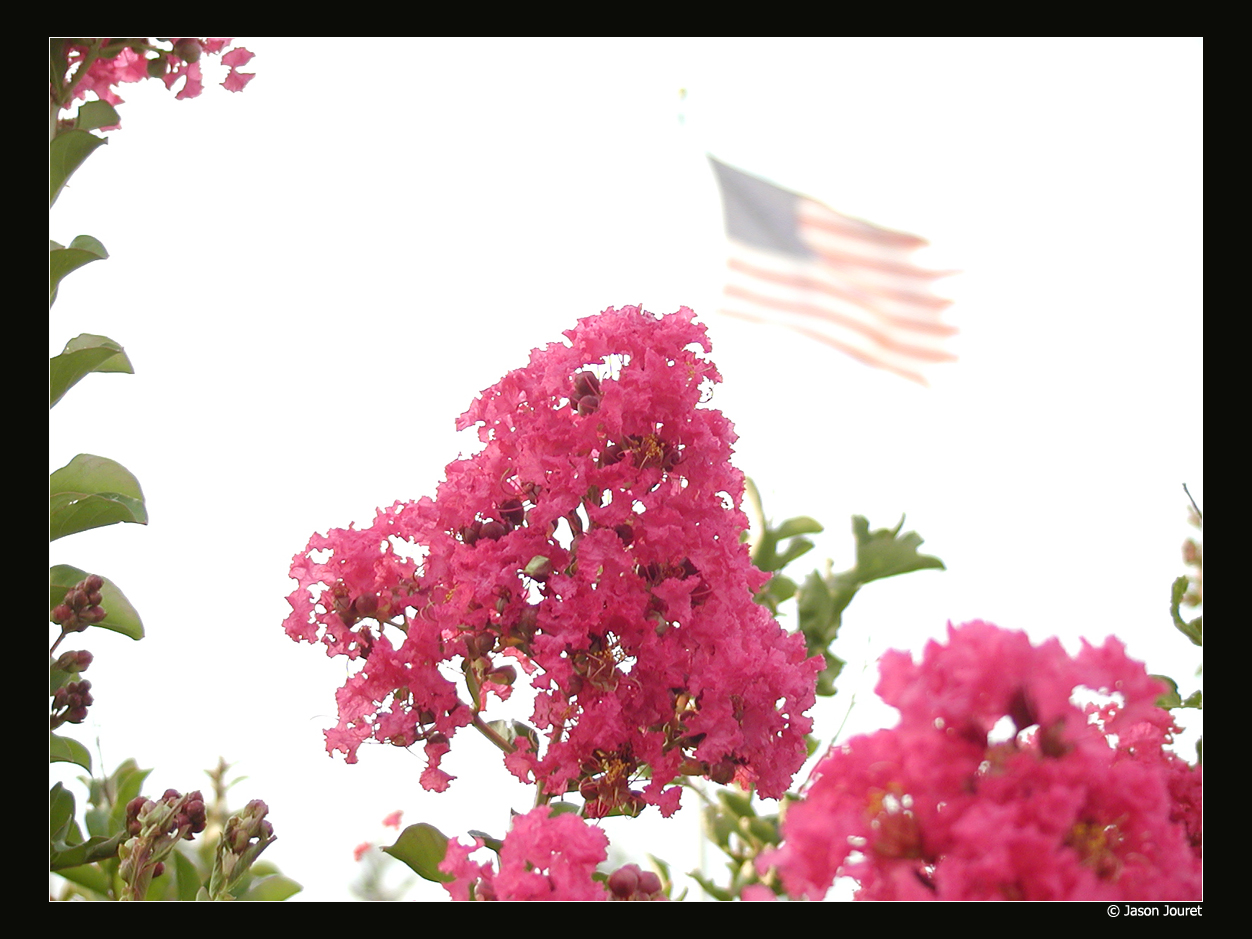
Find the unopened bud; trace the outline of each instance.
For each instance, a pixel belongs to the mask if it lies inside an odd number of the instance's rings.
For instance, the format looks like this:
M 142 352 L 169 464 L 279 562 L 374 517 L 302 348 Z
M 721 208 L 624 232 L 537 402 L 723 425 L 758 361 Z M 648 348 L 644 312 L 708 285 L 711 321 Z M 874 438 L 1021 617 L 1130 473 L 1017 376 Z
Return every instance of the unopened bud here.
M 505 535 L 508 531 L 502 523 L 494 520 L 490 520 L 482 524 L 479 534 L 481 538 L 496 540 Z
M 574 381 L 575 398 L 581 399 L 587 396 L 600 396 L 600 384 L 599 380 L 594 373 L 587 371 L 583 371 L 576 375 Z
M 719 785 L 727 785 L 734 777 L 736 768 L 736 764 L 729 760 L 722 760 L 712 766 L 709 775 L 710 780 Z
M 649 871 L 641 871 L 639 875 L 638 891 L 643 894 L 650 895 L 660 892 L 662 888 L 662 884 L 659 877 L 655 872 Z
M 608 886 L 614 895 L 623 899 L 633 896 L 639 886 L 640 880 L 640 871 L 636 865 L 626 865 L 611 874 L 608 880 Z
M 493 670 L 487 674 L 487 679 L 495 684 L 509 685 L 513 684 L 516 679 L 516 670 L 511 666 L 504 666 Z
M 174 53 L 187 63 L 193 63 L 199 60 L 201 53 L 201 46 L 198 40 L 194 38 L 183 38 L 174 46 Z
M 525 509 L 521 501 L 516 499 L 508 499 L 500 504 L 499 509 L 502 521 L 514 528 L 520 526 L 525 519 Z

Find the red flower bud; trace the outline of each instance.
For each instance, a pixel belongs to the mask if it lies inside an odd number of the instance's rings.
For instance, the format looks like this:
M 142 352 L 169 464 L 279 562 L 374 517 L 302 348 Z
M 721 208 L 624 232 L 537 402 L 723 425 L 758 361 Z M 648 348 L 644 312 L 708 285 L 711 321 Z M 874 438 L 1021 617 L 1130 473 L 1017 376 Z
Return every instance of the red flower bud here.
M 655 872 L 649 871 L 641 871 L 639 875 L 638 890 L 640 894 L 651 895 L 661 892 L 663 886 L 659 877 Z
M 600 384 L 599 380 L 594 373 L 587 371 L 583 371 L 576 375 L 574 381 L 574 386 L 575 398 L 581 399 L 587 396 L 600 396 Z
M 479 537 L 492 540 L 496 540 L 506 534 L 508 530 L 503 524 L 497 521 L 492 520 L 482 523 L 479 534 Z
M 640 883 L 640 873 L 638 867 L 634 864 L 623 866 L 611 874 L 608 880 L 608 885 L 613 894 L 620 898 L 625 899 L 634 895 Z
M 521 501 L 514 499 L 508 499 L 500 504 L 499 509 L 502 521 L 506 524 L 513 528 L 520 526 L 524 521 L 525 517 L 525 509 Z

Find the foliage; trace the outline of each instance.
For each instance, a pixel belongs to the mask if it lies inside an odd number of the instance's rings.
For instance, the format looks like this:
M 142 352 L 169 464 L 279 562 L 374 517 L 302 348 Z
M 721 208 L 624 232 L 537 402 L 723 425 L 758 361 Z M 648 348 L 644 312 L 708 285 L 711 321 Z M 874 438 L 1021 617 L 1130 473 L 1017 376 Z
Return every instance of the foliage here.
M 225 763 L 211 773 L 215 798 L 207 807 L 198 789 L 184 794 L 171 789 L 155 800 L 140 793 L 149 772 L 127 759 L 110 776 L 80 778 L 90 791 L 83 823 L 78 822 L 74 795 L 58 782 L 49 791 L 49 870 L 63 879 L 62 899 L 284 899 L 301 889 L 257 857 L 274 839 L 265 803 L 255 799 L 242 810 L 228 815 L 225 803 Z M 107 140 L 91 131 L 118 127 L 116 84 L 150 77 L 165 79 L 168 88 L 181 81 L 180 99 L 199 94 L 201 53 L 220 54 L 231 43 L 227 39 L 176 39 L 168 51 L 146 39 L 54 39 L 50 41 L 49 204 L 51 209 L 75 172 Z M 65 637 L 98 626 L 140 641 L 146 633 L 142 620 L 122 591 L 108 578 L 60 563 L 49 570 L 49 620 L 60 630 L 49 651 L 49 762 L 70 762 L 92 772 L 91 753 L 78 741 L 54 732 L 65 724 L 83 723 L 94 700 L 90 681 L 81 677 L 94 659 L 85 648 L 54 655 Z M 49 478 L 49 542 L 94 528 L 123 523 L 148 524 L 148 512 L 139 480 L 117 461 L 101 456 L 81 453 Z M 123 346 L 106 336 L 85 333 L 67 342 L 62 352 L 49 360 L 49 408 L 53 407 L 90 373 L 135 372 Z M 109 254 L 97 238 L 80 234 L 67 245 L 49 241 L 49 308 L 56 302 L 64 278 Z M 223 56 L 232 71 L 225 84 L 232 90 L 242 90 L 250 77 L 236 72 L 252 55 L 241 48 Z M 72 120 L 59 120 L 59 113 L 90 91 L 101 99 L 83 103 Z M 187 847 L 196 835 L 203 835 L 194 849 Z

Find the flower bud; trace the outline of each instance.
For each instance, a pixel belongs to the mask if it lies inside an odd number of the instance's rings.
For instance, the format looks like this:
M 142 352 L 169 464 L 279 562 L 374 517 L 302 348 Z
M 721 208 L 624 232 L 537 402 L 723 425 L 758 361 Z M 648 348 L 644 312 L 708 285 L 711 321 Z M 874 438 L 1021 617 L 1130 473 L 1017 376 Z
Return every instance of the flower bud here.
M 508 686 L 513 684 L 516 679 L 516 670 L 511 666 L 506 665 L 491 671 L 486 676 L 488 680 L 494 683 Z
M 655 872 L 649 871 L 641 871 L 639 875 L 638 886 L 638 892 L 647 895 L 652 895 L 661 891 L 663 886 L 659 877 Z
M 175 45 L 173 52 L 186 63 L 194 63 L 199 60 L 201 53 L 201 46 L 198 40 L 194 38 L 182 38 Z
M 503 522 L 513 528 L 521 526 L 525 519 L 525 509 L 521 501 L 516 499 L 508 499 L 501 503 L 499 507 L 499 511 Z
M 736 769 L 736 764 L 730 760 L 721 760 L 712 766 L 710 771 L 709 778 L 712 782 L 721 785 L 728 785 L 734 777 Z
M 599 380 L 594 373 L 587 371 L 583 371 L 576 375 L 574 381 L 574 387 L 575 397 L 580 400 L 585 397 L 590 396 L 594 396 L 598 397 L 600 394 L 600 384 Z
M 485 539 L 496 540 L 505 535 L 508 531 L 502 523 L 494 520 L 483 522 L 478 536 Z
M 623 899 L 633 896 L 639 886 L 640 880 L 639 868 L 635 865 L 631 864 L 622 867 L 611 874 L 608 880 L 608 886 L 614 895 Z
M 147 73 L 149 77 L 160 79 L 165 75 L 168 67 L 166 59 L 164 55 L 160 55 L 147 61 Z
M 92 654 L 86 650 L 64 652 L 56 661 L 53 667 L 60 671 L 80 673 L 86 670 L 93 660 Z
M 523 572 L 526 576 L 541 582 L 545 581 L 551 576 L 554 571 L 553 565 L 550 559 L 544 556 L 536 555 L 528 562 Z

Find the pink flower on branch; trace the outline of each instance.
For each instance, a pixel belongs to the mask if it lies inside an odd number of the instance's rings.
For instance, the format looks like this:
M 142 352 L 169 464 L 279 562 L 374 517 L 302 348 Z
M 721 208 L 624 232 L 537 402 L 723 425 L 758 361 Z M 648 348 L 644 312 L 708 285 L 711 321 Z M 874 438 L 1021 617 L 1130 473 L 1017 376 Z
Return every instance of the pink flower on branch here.
M 884 655 L 878 693 L 902 713 L 898 727 L 853 739 L 828 753 L 805 788 L 803 801 L 789 807 L 782 826 L 783 846 L 760 860 L 760 867 L 775 865 L 789 894 L 820 899 L 838 875 L 855 878 L 862 899 L 1004 899 L 1193 900 L 1201 898 L 1201 772 L 1165 749 L 1174 728 L 1171 716 L 1154 703 L 1165 687 L 1129 658 L 1116 638 L 1069 656 L 1055 639 L 1034 647 L 1024 634 L 973 621 L 950 629 L 948 644 L 928 643 L 921 665 L 900 651 Z M 1103 705 L 1077 703 L 1080 696 L 1095 693 L 1110 699 Z
M 71 39 L 65 49 L 64 82 L 72 88 L 72 97 L 58 97 L 58 104 L 63 108 L 69 107 L 71 100 L 83 100 L 90 92 L 101 100 L 116 105 L 124 102 L 115 90 L 118 85 L 158 77 L 170 90 L 181 81 L 182 86 L 174 97 L 180 100 L 199 96 L 203 91 L 202 54 L 219 55 L 229 71 L 222 85 L 232 92 L 241 91 L 255 75 L 238 71 L 253 58 L 254 54 L 245 48 L 229 49 L 232 38 L 197 38 L 186 37 L 154 40 L 142 39 Z M 170 43 L 172 48 L 166 50 L 156 43 Z
M 608 839 L 603 831 L 568 813 L 552 815 L 548 806 L 539 806 L 526 815 L 515 816 L 512 828 L 500 847 L 497 867 L 469 860 L 469 856 L 482 846 L 482 839 L 476 839 L 473 847 L 449 840 L 447 854 L 439 869 L 456 877 L 444 886 L 454 899 L 517 901 L 592 901 L 610 899 L 605 885 L 592 879 L 598 864 L 607 858 Z
M 435 496 L 381 510 L 371 526 L 315 536 L 290 569 L 298 583 L 285 629 L 293 639 L 316 642 L 363 665 L 339 693 L 340 725 L 328 733 L 328 746 L 355 761 L 359 743 L 372 739 L 406 746 L 423 741 L 433 770 L 455 734 L 495 700 L 506 701 L 521 669 L 538 693 L 530 720 L 539 733 L 501 742 L 510 771 L 552 797 L 577 788 L 590 816 L 636 812 L 653 803 L 667 816 L 678 807 L 680 775 L 698 775 L 755 786 L 766 797 L 782 796 L 802 763 L 820 657 L 807 658 L 802 637 L 786 634 L 752 596 L 766 581 L 739 540 L 748 523 L 740 508 L 744 476 L 730 464 L 733 428 L 720 412 L 699 405 L 720 375 L 700 353 L 710 350 L 705 331 L 687 308 L 663 318 L 629 306 L 587 318 L 477 398 L 457 426 L 478 428 L 482 451 L 450 464 Z M 451 777 L 428 770 L 422 785 L 441 790 Z M 383 631 L 389 625 L 400 631 L 394 643 Z

